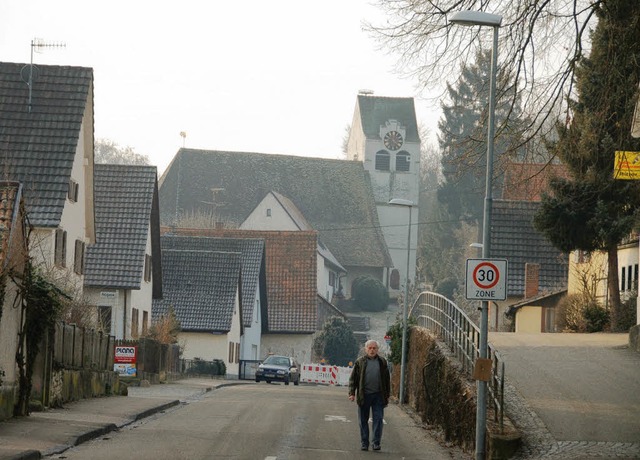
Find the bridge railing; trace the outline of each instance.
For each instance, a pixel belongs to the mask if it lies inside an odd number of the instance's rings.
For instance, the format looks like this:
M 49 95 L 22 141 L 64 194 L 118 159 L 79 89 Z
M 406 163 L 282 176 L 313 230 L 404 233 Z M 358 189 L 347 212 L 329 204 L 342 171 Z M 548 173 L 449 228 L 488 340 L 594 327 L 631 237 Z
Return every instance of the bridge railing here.
M 448 345 L 453 354 L 461 363 L 464 371 L 468 376 L 472 377 L 476 359 L 479 357 L 480 337 L 480 330 L 466 314 L 454 303 L 440 294 L 427 291 L 420 293 L 410 310 L 409 315 L 415 319 L 417 325 L 427 328 Z M 487 385 L 489 401 L 493 406 L 494 419 L 502 431 L 504 423 L 504 383 L 505 369 L 504 362 L 497 351 L 489 343 L 486 357 L 492 360 L 491 378 Z

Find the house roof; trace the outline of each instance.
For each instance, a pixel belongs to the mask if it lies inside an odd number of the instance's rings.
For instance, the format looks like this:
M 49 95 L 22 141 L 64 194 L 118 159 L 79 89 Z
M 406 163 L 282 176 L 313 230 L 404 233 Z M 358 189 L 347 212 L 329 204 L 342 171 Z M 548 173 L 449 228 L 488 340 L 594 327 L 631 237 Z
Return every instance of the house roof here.
M 159 241 L 157 174 L 155 166 L 96 164 L 94 168 L 94 191 L 96 222 L 96 243 L 88 247 L 86 252 L 84 285 L 90 287 L 104 287 L 126 289 L 140 289 L 143 278 L 148 235 L 151 234 L 152 263 L 161 268 Z M 153 271 L 154 297 L 160 297 L 162 284 L 161 269 Z
M 567 178 L 569 174 L 568 170 L 565 165 L 549 163 L 527 163 L 509 162 L 505 170 L 505 177 L 503 187 L 502 198 L 506 200 L 541 201 L 542 193 L 549 190 L 549 182 L 552 178 L 559 177 Z
M 492 258 L 504 258 L 508 260 L 507 296 L 524 297 L 525 287 L 525 264 L 530 263 L 540 264 L 539 291 L 554 291 L 559 289 L 566 288 L 568 273 L 568 256 L 557 249 L 539 232 L 533 227 L 533 218 L 541 203 L 536 202 L 498 200 L 493 200 L 492 208 L 490 254 Z
M 369 176 L 360 162 L 269 154 L 180 149 L 160 180 L 161 222 L 165 225 L 175 225 L 178 216 L 196 213 L 214 214 L 217 219 L 231 227 L 239 226 L 271 190 L 289 198 L 318 233 L 320 239 L 344 266 L 379 267 L 391 267 L 392 263 L 380 226 Z
M 37 227 L 58 227 L 67 195 L 72 166 L 80 140 L 81 126 L 88 102 L 93 96 L 93 69 L 80 67 L 38 65 L 33 67 L 31 91 L 31 110 L 29 111 L 29 88 L 28 84 L 31 66 L 27 64 L 0 62 L 0 159 L 3 166 L 3 175 L 23 183 L 25 201 L 29 211 L 30 222 Z
M 519 302 L 513 304 L 508 307 L 505 312 L 506 316 L 511 316 L 518 310 L 524 307 L 528 306 L 551 307 L 557 306 L 558 302 L 567 295 L 567 289 L 563 289 L 552 292 L 544 293 L 531 298 L 525 299 Z
M 300 230 L 313 230 L 313 228 L 309 222 L 306 219 L 303 214 L 291 200 L 283 195 L 277 192 L 272 191 L 270 192 L 280 204 L 296 225 Z
M 256 305 L 256 294 L 261 282 L 265 288 L 266 282 L 265 251 L 265 243 L 263 239 L 237 238 L 221 238 L 190 236 L 181 236 L 169 234 L 164 234 L 161 238 L 162 250 L 189 250 L 194 251 L 237 252 L 241 253 L 243 322 L 246 327 L 250 327 L 253 319 L 254 309 Z M 261 299 L 260 306 L 267 308 L 267 299 Z
M 0 181 L 0 268 L 5 269 L 10 261 L 10 256 L 14 237 L 16 233 L 14 230 L 16 227 L 19 214 L 19 205 L 22 194 L 21 184 L 19 182 L 7 181 Z
M 163 233 L 169 231 L 174 234 L 181 235 L 203 236 L 229 238 L 259 238 L 265 240 L 266 262 L 267 294 L 268 304 L 267 315 L 263 315 L 263 333 L 312 333 L 316 331 L 317 309 L 317 266 L 316 262 L 317 234 L 312 231 L 263 231 L 228 229 L 209 229 L 163 228 Z
M 384 125 L 390 119 L 397 120 L 406 129 L 405 140 L 409 142 L 420 142 L 415 112 L 414 102 L 413 98 L 385 97 L 366 95 L 360 94 L 357 98 L 357 102 L 363 131 L 367 139 L 380 139 L 380 127 Z
M 152 318 L 155 320 L 166 314 L 172 306 L 183 332 L 227 332 L 231 330 L 235 307 L 236 294 L 241 291 L 241 255 L 237 252 L 221 252 L 194 250 L 179 250 L 167 249 L 162 251 L 163 275 L 163 299 L 154 299 L 152 309 Z

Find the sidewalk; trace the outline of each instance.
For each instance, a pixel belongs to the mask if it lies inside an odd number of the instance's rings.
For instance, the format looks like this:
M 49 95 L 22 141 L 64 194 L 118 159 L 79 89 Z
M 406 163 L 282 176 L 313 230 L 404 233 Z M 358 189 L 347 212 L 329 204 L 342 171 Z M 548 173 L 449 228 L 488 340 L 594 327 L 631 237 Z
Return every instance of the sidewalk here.
M 42 412 L 33 412 L 30 416 L 15 418 L 0 423 L 0 459 L 39 459 L 44 456 L 61 453 L 69 448 L 83 443 L 130 424 L 141 419 L 178 405 L 182 402 L 202 395 L 216 388 L 231 385 L 242 384 L 246 382 L 200 378 L 180 380 L 172 383 L 153 385 L 149 387 L 129 387 L 129 396 L 114 396 L 90 399 L 69 403 L 62 409 L 52 409 Z

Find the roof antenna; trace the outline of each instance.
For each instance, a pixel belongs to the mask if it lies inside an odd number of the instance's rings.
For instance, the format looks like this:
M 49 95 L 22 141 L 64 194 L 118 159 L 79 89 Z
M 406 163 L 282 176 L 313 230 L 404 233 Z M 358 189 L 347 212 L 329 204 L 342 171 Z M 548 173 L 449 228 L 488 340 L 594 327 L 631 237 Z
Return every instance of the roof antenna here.
M 66 44 L 61 42 L 56 43 L 52 42 L 46 42 L 42 39 L 38 38 L 31 39 L 31 58 L 29 66 L 24 66 L 21 73 L 23 81 L 29 86 L 28 112 L 31 113 L 32 107 L 32 90 L 34 74 L 34 66 L 36 77 L 38 71 L 33 62 L 33 57 L 34 51 L 39 53 L 42 48 L 61 48 L 66 47 Z M 29 69 L 27 78 L 24 71 L 28 67 Z

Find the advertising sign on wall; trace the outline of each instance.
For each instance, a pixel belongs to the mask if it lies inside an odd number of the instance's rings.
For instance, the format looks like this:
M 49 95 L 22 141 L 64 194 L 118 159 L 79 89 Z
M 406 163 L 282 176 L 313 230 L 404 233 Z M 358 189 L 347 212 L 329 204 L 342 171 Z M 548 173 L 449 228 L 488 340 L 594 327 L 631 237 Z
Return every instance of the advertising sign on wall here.
M 118 373 L 120 376 L 137 377 L 137 346 L 115 346 L 114 363 L 114 371 Z

